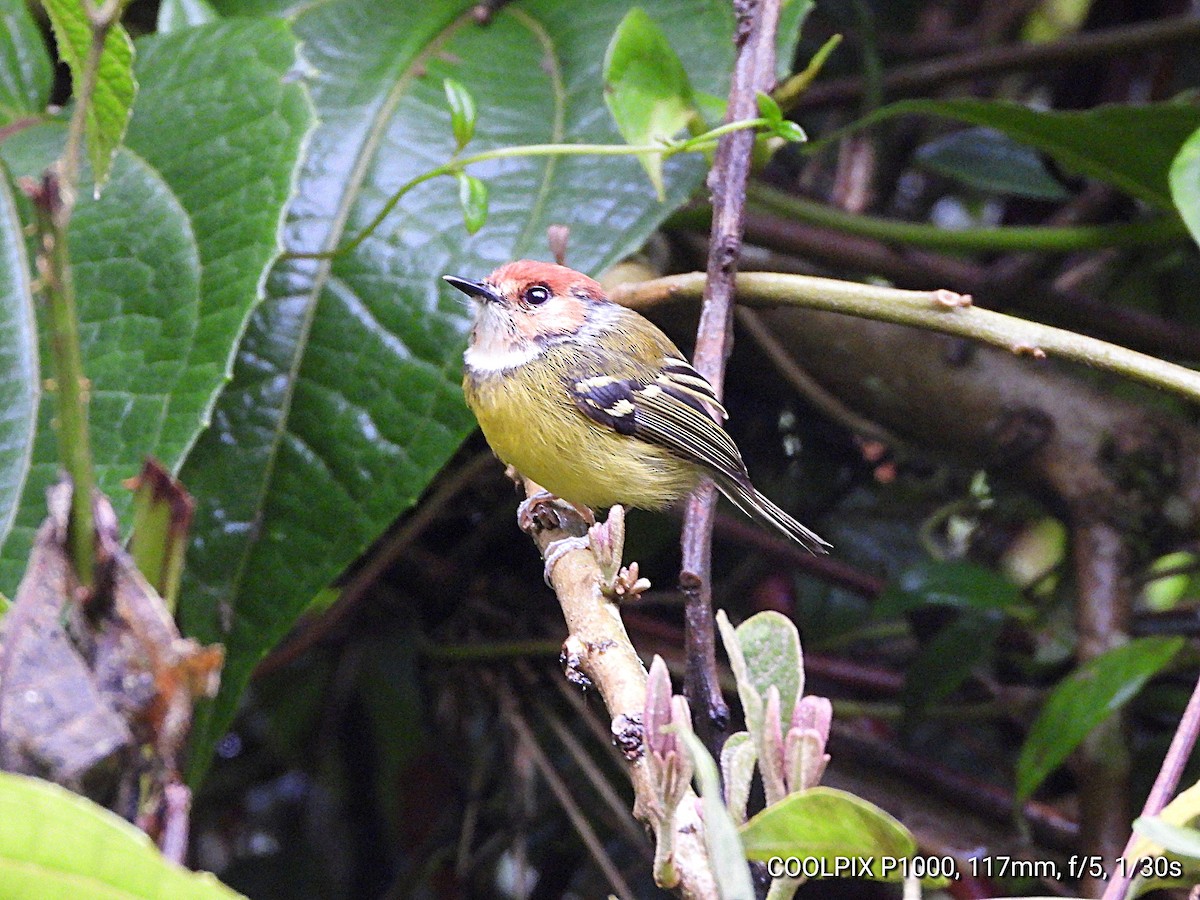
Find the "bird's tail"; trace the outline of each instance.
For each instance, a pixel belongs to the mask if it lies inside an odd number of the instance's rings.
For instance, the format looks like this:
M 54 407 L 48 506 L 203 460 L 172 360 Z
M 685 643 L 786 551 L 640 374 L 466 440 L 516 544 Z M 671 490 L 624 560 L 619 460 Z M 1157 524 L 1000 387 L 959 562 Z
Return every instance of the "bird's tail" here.
M 806 549 L 815 554 L 826 554 L 831 545 L 792 517 L 751 485 L 730 479 L 717 479 L 717 486 L 726 497 L 744 513 L 753 519 L 777 530 Z

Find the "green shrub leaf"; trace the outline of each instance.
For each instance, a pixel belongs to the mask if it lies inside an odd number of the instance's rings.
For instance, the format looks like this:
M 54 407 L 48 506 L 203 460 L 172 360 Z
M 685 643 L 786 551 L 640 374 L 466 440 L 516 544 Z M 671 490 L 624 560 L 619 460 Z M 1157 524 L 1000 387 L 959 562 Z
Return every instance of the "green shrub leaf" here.
M 991 128 L 973 128 L 951 133 L 924 144 L 916 153 L 915 159 L 923 168 L 953 179 L 966 186 L 982 192 L 1053 201 L 1065 200 L 1070 194 L 1063 185 L 1049 173 L 1039 153 Z
M 1134 820 L 1133 829 L 1140 836 L 1153 842 L 1163 849 L 1173 854 L 1195 860 L 1200 860 L 1200 832 L 1195 828 L 1174 824 L 1158 816 L 1141 816 Z
M 91 104 L 88 110 L 85 129 L 88 157 L 92 166 L 93 183 L 97 191 L 105 186 L 114 157 L 128 126 L 136 90 L 133 69 L 133 46 L 124 28 L 118 23 L 107 34 L 100 57 Z M 90 24 L 81 0 L 41 0 L 51 21 L 61 57 L 66 61 L 71 72 L 75 95 L 79 94 L 92 41 Z
M 1145 683 L 1168 664 L 1184 644 L 1183 638 L 1148 637 L 1137 639 L 1109 651 L 1088 662 L 1059 683 L 1050 695 L 1030 730 L 1018 760 L 1016 777 L 1018 802 L 1028 799 L 1047 776 L 1065 760 L 1093 729 L 1137 694 Z
M 199 430 L 199 409 L 191 409 L 190 430 L 181 419 L 167 419 L 172 392 L 187 373 L 187 358 L 195 341 L 199 312 L 200 262 L 190 221 L 175 195 L 156 171 L 126 148 L 116 155 L 108 187 L 99 200 L 93 199 L 90 180 L 81 181 L 78 205 L 70 225 L 69 238 L 86 372 L 91 382 L 92 447 L 99 487 L 114 497 L 122 510 L 128 508 L 129 492 L 121 488 L 121 481 L 136 473 L 145 454 L 178 459 L 185 443 Z M 45 490 L 58 476 L 60 464 L 54 425 L 56 398 L 48 391 L 41 397 L 37 435 L 14 526 L 0 552 L 0 590 L 13 593 L 20 579 L 38 525 L 45 516 Z M 35 178 L 62 150 L 66 127 L 53 122 L 27 129 L 7 139 L 0 149 L 14 174 Z M 45 359 L 44 378 L 54 377 L 52 359 Z
M 48 104 L 53 78 L 52 64 L 44 41 L 25 0 L 0 0 L 0 127 L 25 116 L 42 114 Z
M 863 857 L 872 859 L 869 877 L 874 880 L 901 881 L 905 873 L 900 866 L 886 867 L 884 861 L 895 861 L 910 857 L 916 852 L 916 840 L 903 825 L 887 813 L 864 799 L 834 788 L 818 786 L 789 796 L 763 809 L 741 827 L 740 832 L 747 858 L 764 862 L 774 857 L 792 857 L 823 861 L 826 871 L 833 872 L 838 861 Z
M 909 567 L 888 583 L 875 605 L 874 614 L 880 619 L 892 618 L 926 605 L 935 605 L 967 610 L 996 610 L 1011 611 L 1019 608 L 1024 602 L 1019 589 L 1009 579 L 986 567 L 963 561 L 947 561 L 924 559 Z
M 722 747 L 720 765 L 725 792 L 726 805 L 736 825 L 745 821 L 748 800 L 757 756 L 752 737 L 747 731 L 739 731 L 729 736 Z
M 994 611 L 969 610 L 963 612 L 938 632 L 922 649 L 908 667 L 903 695 L 906 719 L 921 712 L 925 708 L 944 699 L 954 692 L 976 668 L 987 662 L 1003 629 L 1005 618 Z
M 783 721 L 789 723 L 797 700 L 803 693 L 804 684 L 802 651 L 796 626 L 789 618 L 775 611 L 763 611 L 752 616 L 737 627 L 736 634 L 746 661 L 748 678 L 759 696 L 765 700 L 768 687 L 774 685 L 780 692 L 780 713 Z M 787 726 L 781 730 L 786 734 Z
M 465 227 L 469 234 L 474 234 L 480 230 L 486 222 L 488 214 L 488 195 L 486 185 L 479 178 L 463 173 L 459 173 L 458 177 L 460 205 L 462 209 Z
M 683 129 L 695 112 L 691 86 L 686 70 L 663 31 L 641 7 L 633 7 L 623 18 L 609 43 L 604 64 L 604 99 L 622 135 L 630 145 L 645 145 L 667 141 Z M 643 154 L 638 157 L 660 199 L 665 197 L 662 172 L 663 162 L 661 155 Z
M 109 190 L 97 201 L 85 180 L 69 237 L 78 297 L 85 370 L 92 383 L 91 423 L 98 483 L 126 520 L 132 498 L 120 483 L 138 472 L 147 453 L 175 472 L 209 418 L 215 398 L 227 378 L 237 340 L 260 293 L 264 269 L 279 250 L 279 221 L 311 112 L 303 87 L 291 78 L 296 42 L 283 22 L 240 22 L 203 27 L 142 41 L 138 69 L 145 84 L 129 132 L 128 147 L 117 154 Z M 15 591 L 36 527 L 45 514 L 44 489 L 56 476 L 58 465 L 50 398 L 43 403 L 33 461 L 14 530 L 0 552 L 0 590 Z M 0 148 L 15 174 L 35 175 L 60 153 L 65 128 L 49 123 L 9 137 Z
M 0 163 L 0 408 L 5 412 L 0 418 L 0 544 L 6 538 L 13 524 L 29 470 L 35 434 L 40 380 L 38 365 L 38 348 L 30 267 L 16 201 L 9 176 L 4 166 Z
M 160 35 L 186 28 L 215 22 L 220 16 L 206 0 L 163 0 L 159 7 L 156 30 Z
M 144 832 L 100 806 L 57 785 L 21 775 L 0 772 L 0 895 L 7 897 L 35 897 L 53 900 L 88 897 L 110 900 L 152 900 L 169 897 L 173 900 L 230 900 L 243 896 L 222 885 L 212 874 L 191 872 L 165 859 Z
M 474 135 L 477 113 L 473 97 L 460 83 L 448 77 L 443 82 L 445 93 L 450 107 L 452 131 L 460 150 L 470 143 Z
M 772 126 L 776 126 L 783 121 L 783 115 L 778 103 L 769 94 L 762 92 L 757 92 L 756 97 L 756 101 L 760 116 L 768 121 Z
M 1169 174 L 1170 188 L 1173 201 L 1194 239 L 1200 244 L 1200 128 L 1184 142 L 1172 163 Z
M 903 114 L 924 114 L 954 119 L 996 129 L 1016 141 L 1049 154 L 1070 171 L 1114 185 L 1133 196 L 1159 207 L 1170 208 L 1172 199 L 1167 170 L 1185 142 L 1200 126 L 1200 107 L 1170 103 L 1131 105 L 1102 105 L 1086 111 L 1038 110 L 1007 101 L 964 99 L 942 101 L 921 99 L 897 101 L 880 109 L 851 126 L 855 129 Z
M 796 123 L 789 120 L 782 120 L 775 124 L 772 131 L 773 134 L 791 143 L 800 143 L 808 141 L 807 135 L 803 128 Z

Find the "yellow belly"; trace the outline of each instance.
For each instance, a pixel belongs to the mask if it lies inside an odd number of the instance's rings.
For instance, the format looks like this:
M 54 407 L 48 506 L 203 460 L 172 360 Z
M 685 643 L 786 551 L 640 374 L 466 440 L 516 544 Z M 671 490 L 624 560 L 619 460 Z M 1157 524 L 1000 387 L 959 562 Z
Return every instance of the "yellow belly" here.
M 555 378 L 545 379 L 551 383 L 532 383 L 523 375 L 506 374 L 463 382 L 466 398 L 491 448 L 499 458 L 558 497 L 589 508 L 600 509 L 617 504 L 658 510 L 683 496 L 695 486 L 698 471 L 661 447 L 618 433 L 593 422 L 576 409 Z

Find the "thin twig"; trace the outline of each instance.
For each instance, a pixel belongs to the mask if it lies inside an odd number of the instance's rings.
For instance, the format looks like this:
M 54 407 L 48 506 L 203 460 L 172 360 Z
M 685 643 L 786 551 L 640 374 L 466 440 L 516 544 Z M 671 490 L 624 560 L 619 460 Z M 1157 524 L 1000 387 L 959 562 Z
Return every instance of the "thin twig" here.
M 1076 581 L 1075 622 L 1078 634 L 1076 658 L 1081 665 L 1127 642 L 1132 593 L 1127 574 L 1130 554 L 1128 542 L 1122 530 L 1095 513 L 1095 500 L 1088 498 L 1070 506 L 1071 546 Z M 1119 710 L 1090 732 L 1074 754 L 1073 768 L 1078 784 L 1082 852 L 1106 860 L 1113 860 L 1125 842 L 1130 805 L 1132 760 L 1125 736 L 1125 714 Z M 1082 888 L 1089 897 L 1108 890 L 1107 873 L 1086 873 Z
M 733 291 L 744 228 L 745 193 L 749 178 L 754 135 L 739 131 L 721 137 L 708 180 L 713 199 L 713 218 L 704 295 L 693 360 L 697 370 L 707 378 L 719 397 L 723 389 L 725 363 L 731 350 Z M 685 610 L 685 642 L 688 664 L 684 691 L 697 714 L 697 730 L 710 746 L 728 724 L 729 709 L 721 693 L 717 675 L 711 591 L 711 540 L 715 503 L 715 487 L 706 479 L 688 500 L 682 535 L 682 559 L 679 584 L 687 599 Z M 734 3 L 739 18 L 736 32 L 739 48 L 731 83 L 726 121 L 733 121 L 753 115 L 757 107 L 756 92 L 769 92 L 775 82 L 775 41 L 780 9 L 780 0 Z
M 768 273 L 745 273 L 737 277 L 738 300 L 754 307 L 799 306 L 928 329 L 981 341 L 1031 358 L 1056 357 L 1108 370 L 1200 402 L 1200 372 L 1086 336 L 971 306 L 970 298 L 947 291 L 911 291 L 809 276 Z M 689 273 L 616 288 L 612 293 L 614 301 L 641 310 L 669 299 L 701 297 L 704 281 L 702 273 Z
M 909 94 L 964 79 L 1080 62 L 1092 58 L 1135 53 L 1146 50 L 1200 39 L 1200 19 L 1189 14 L 1156 21 L 1073 35 L 1063 40 L 1044 43 L 1026 43 L 984 48 L 939 59 L 894 68 L 883 75 L 882 86 L 888 95 Z M 863 78 L 851 77 L 816 84 L 798 97 L 794 109 L 812 109 L 857 100 L 867 90 Z
M 1146 817 L 1158 815 L 1165 807 L 1177 787 L 1184 768 L 1200 735 L 1200 681 L 1198 679 L 1141 814 Z M 1106 887 L 1102 900 L 1119 900 L 1125 896 L 1135 870 L 1131 856 L 1139 837 L 1132 833 L 1122 855 L 1129 864 L 1119 867 Z
M 751 336 L 784 379 L 792 385 L 801 396 L 832 420 L 840 423 L 858 435 L 880 441 L 893 446 L 904 443 L 881 425 L 855 412 L 832 393 L 824 388 L 815 378 L 803 369 L 756 311 L 741 306 L 737 311 L 738 322 Z
M 533 763 L 547 784 L 591 856 L 609 882 L 616 894 L 622 898 L 633 898 L 635 895 L 606 851 L 587 818 L 573 797 L 570 790 L 547 757 L 528 723 L 518 709 L 509 692 L 498 685 L 494 685 L 494 691 L 504 711 L 506 721 L 528 753 Z
M 640 828 L 630 814 L 626 802 L 617 793 L 610 781 L 578 739 L 548 704 L 537 702 L 536 708 L 544 723 L 549 726 L 575 764 L 595 790 L 609 810 L 612 817 L 631 845 L 642 853 L 648 863 L 653 863 L 653 853 L 650 849 L 645 831 Z

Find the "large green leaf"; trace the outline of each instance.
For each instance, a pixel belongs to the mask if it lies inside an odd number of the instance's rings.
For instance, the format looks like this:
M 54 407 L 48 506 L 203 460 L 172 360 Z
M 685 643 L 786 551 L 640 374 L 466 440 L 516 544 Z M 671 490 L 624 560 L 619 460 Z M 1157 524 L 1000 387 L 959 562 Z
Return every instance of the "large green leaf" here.
M 152 900 L 169 897 L 173 900 L 231 900 L 240 896 L 210 874 L 191 872 L 166 860 L 142 831 L 95 803 L 54 784 L 21 775 L 0 773 L 0 895 L 11 900 L 71 900 Z
M 125 29 L 116 23 L 106 36 L 95 73 L 93 92 L 86 114 L 85 129 L 88 157 L 91 163 L 96 187 L 103 187 L 107 180 L 114 157 L 128 125 L 136 91 L 136 83 L 133 72 L 133 46 Z M 92 30 L 82 0 L 41 0 L 53 27 L 60 55 L 69 66 L 76 95 L 80 92 L 88 64 L 92 41 Z
M 1197 129 L 1183 144 L 1171 166 L 1169 175 L 1172 198 L 1194 240 L 1200 243 L 1200 129 Z
M 304 90 L 291 76 L 296 44 L 285 23 L 267 21 L 208 26 L 142 42 L 139 74 L 144 84 L 125 149 L 118 154 L 111 185 L 98 202 L 85 183 L 70 233 L 87 374 L 92 382 L 92 433 L 99 484 L 124 518 L 131 499 L 120 483 L 137 472 L 145 455 L 153 454 L 174 471 L 209 419 L 215 396 L 227 380 L 236 343 L 260 291 L 266 265 L 278 253 L 280 218 L 312 112 Z M 0 590 L 14 591 L 36 528 L 44 514 L 44 490 L 58 470 L 51 423 L 53 404 L 45 399 L 39 437 L 16 528 L 0 554 Z M 17 174 L 36 175 L 60 151 L 63 128 L 46 124 L 10 137 L 0 148 Z
M 53 78 L 52 65 L 41 33 L 31 15 L 25 0 L 0 0 L 0 127 L 22 117 L 43 113 L 48 102 Z
M 942 100 L 903 100 L 885 106 L 852 126 L 857 128 L 892 117 L 907 114 L 927 114 L 994 128 L 1018 141 L 1046 152 L 1069 170 L 1117 186 L 1133 196 L 1160 207 L 1172 206 L 1167 170 L 1186 139 L 1200 127 L 1200 107 L 1182 104 L 1106 105 L 1083 111 L 1036 110 L 1013 102 L 969 99 Z
M 137 76 L 144 83 L 126 141 L 159 171 L 191 219 L 201 262 L 201 315 L 183 379 L 170 398 L 166 419 L 180 422 L 182 447 L 163 461 L 175 470 L 203 424 L 208 424 L 217 392 L 231 374 L 237 342 L 244 331 L 252 307 L 262 298 L 267 267 L 279 253 L 284 208 L 293 191 L 303 146 L 315 119 L 310 98 L 297 78 L 297 40 L 284 22 L 235 20 L 139 40 Z
M 7 170 L 0 164 L 0 411 L 0 497 L 0 544 L 10 531 L 29 469 L 35 434 L 39 383 L 37 340 L 30 269 L 15 198 Z
M 198 767 L 225 726 L 255 663 L 283 635 L 314 595 L 416 499 L 474 425 L 460 394 L 461 357 L 468 321 L 465 306 L 439 278 L 444 272 L 480 278 L 500 262 L 526 255 L 546 256 L 545 227 L 556 222 L 572 227 L 569 263 L 593 274 L 634 248 L 702 182 L 703 159 L 673 159 L 665 168 L 666 203 L 658 203 L 632 157 L 508 159 L 472 168 L 489 186 L 490 212 L 486 227 L 473 237 L 464 227 L 453 180 L 430 181 L 408 194 L 377 231 L 353 251 L 332 261 L 288 260 L 276 266 L 241 348 L 234 380 L 221 397 L 212 428 L 197 446 L 182 476 L 198 500 L 197 533 L 182 610 L 187 631 L 227 644 L 228 660 L 217 705 L 195 730 Z M 600 94 L 604 45 L 629 6 L 611 1 L 580 4 L 530 0 L 505 6 L 483 27 L 470 17 L 471 0 L 400 4 L 379 0 L 332 0 L 305 8 L 293 22 L 315 74 L 312 87 L 321 122 L 314 135 L 286 228 L 290 246 L 303 252 L 337 247 L 364 226 L 398 186 L 451 156 L 455 146 L 442 80 L 451 76 L 474 96 L 479 115 L 471 150 L 547 141 L 621 142 Z M 696 88 L 723 94 L 733 59 L 732 12 L 722 0 L 655 0 L 643 4 L 674 45 L 685 49 L 689 77 Z
M 1042 782 L 1080 743 L 1093 729 L 1134 696 L 1150 678 L 1167 665 L 1183 645 L 1183 637 L 1149 637 L 1137 639 L 1096 657 L 1065 678 L 1052 692 L 1030 730 L 1018 760 L 1016 778 L 1018 801 L 1027 800 Z

